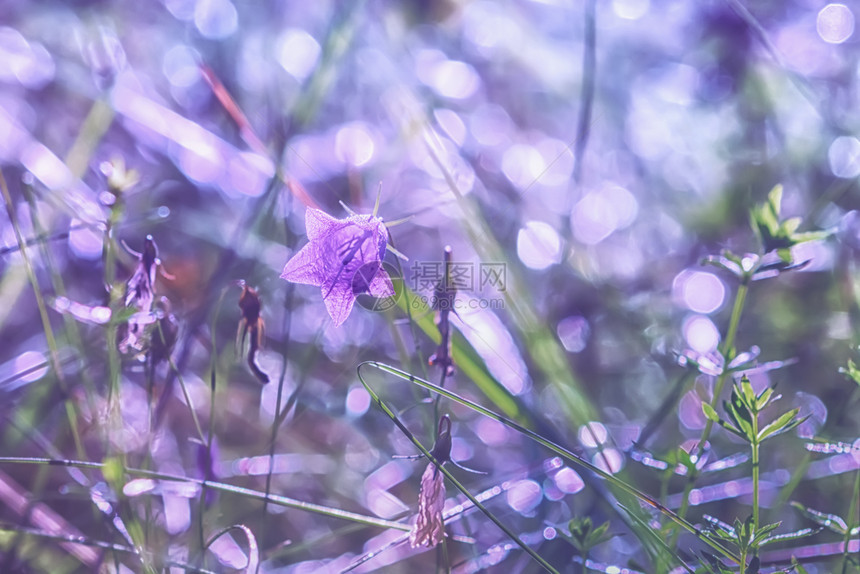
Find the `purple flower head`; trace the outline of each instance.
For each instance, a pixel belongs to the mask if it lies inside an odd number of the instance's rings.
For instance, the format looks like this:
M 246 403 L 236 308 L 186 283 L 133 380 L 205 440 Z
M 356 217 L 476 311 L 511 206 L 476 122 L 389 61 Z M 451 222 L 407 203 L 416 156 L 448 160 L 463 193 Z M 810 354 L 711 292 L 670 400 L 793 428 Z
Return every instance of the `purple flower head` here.
M 381 265 L 388 241 L 388 232 L 381 218 L 370 215 L 353 215 L 345 219 L 336 219 L 317 209 L 308 208 L 306 212 L 306 226 L 309 243 L 288 261 L 280 277 L 291 282 L 320 286 L 324 302 L 335 326 L 342 324 L 349 315 L 358 294 L 367 293 L 375 297 L 388 297 L 395 294 L 391 280 Z

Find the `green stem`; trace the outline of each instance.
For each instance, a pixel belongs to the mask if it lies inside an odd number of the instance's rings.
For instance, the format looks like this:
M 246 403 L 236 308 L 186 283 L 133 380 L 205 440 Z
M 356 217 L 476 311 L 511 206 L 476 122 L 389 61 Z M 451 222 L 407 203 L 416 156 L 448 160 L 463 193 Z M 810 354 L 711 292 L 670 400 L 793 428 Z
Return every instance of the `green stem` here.
M 847 524 L 843 540 L 843 554 L 841 564 L 841 573 L 846 574 L 850 556 L 849 549 L 851 538 L 851 533 L 856 524 L 855 519 L 857 515 L 858 506 L 860 506 L 860 469 L 855 474 L 855 478 L 854 489 L 850 503 Z
M 759 447 L 758 440 L 751 441 L 752 469 L 753 505 L 753 536 L 758 532 L 760 512 L 759 503 L 759 482 L 760 478 Z M 754 436 L 758 436 L 758 414 L 755 413 L 752 419 L 753 431 Z
M 709 406 L 716 407 L 729 376 L 728 365 L 734 357 L 734 346 L 739 324 L 749 289 L 748 282 L 752 272 L 748 272 L 748 276 L 741 281 L 736 294 L 726 336 L 718 349 L 723 359 L 723 369 L 718 377 Z M 695 466 L 690 473 L 684 489 L 681 506 L 677 514 L 684 519 L 689 509 L 689 497 L 697 477 Z M 696 461 L 704 454 L 705 446 L 713 429 L 713 422 L 709 419 L 706 424 L 698 443 L 696 451 Z M 674 527 L 669 544 L 670 548 L 675 548 L 680 531 Z
M 45 303 L 32 262 L 28 254 L 26 242 L 21 232 L 11 197 L 5 179 L 0 170 L 0 190 L 4 198 L 7 210 L 30 283 L 33 289 L 48 347 L 51 363 L 63 397 L 65 409 L 77 453 L 80 458 L 87 458 L 77 425 L 77 417 L 63 373 L 57 343 L 50 321 Z
M 358 366 L 358 377 L 375 401 L 377 396 L 364 379 L 360 369 L 365 366 L 373 367 L 441 395 L 476 412 L 494 420 L 526 436 L 566 459 L 583 467 L 602 478 L 615 487 L 657 510 L 677 525 L 694 535 L 702 542 L 721 555 L 738 563 L 739 557 L 718 542 L 705 535 L 696 527 L 652 497 L 567 449 L 545 438 L 539 434 L 476 403 L 406 372 L 386 364 L 373 361 L 365 361 Z M 386 404 L 377 402 L 387 414 L 392 413 Z M 448 476 L 447 469 L 441 468 L 442 472 Z M 423 449 L 420 444 L 415 444 L 419 449 Z

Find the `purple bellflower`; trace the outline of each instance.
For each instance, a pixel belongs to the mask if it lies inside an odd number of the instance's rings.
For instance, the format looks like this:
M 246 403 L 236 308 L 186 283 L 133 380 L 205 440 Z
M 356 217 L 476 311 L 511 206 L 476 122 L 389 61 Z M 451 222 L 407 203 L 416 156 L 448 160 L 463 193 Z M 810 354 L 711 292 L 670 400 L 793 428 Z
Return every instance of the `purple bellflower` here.
M 306 212 L 306 226 L 309 243 L 288 261 L 280 277 L 291 282 L 320 286 L 324 302 L 335 326 L 341 325 L 349 315 L 358 294 L 367 293 L 375 297 L 388 297 L 394 295 L 393 285 L 382 264 L 388 241 L 388 232 L 381 218 L 371 215 L 353 215 L 345 219 L 336 219 L 320 210 L 308 208 Z

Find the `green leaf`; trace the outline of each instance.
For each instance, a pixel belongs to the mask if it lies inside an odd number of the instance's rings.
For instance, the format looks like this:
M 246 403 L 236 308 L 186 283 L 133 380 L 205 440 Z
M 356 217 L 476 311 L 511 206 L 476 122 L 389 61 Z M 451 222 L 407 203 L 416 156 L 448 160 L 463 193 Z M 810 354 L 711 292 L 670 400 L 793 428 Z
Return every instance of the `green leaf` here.
M 799 412 L 800 408 L 795 408 L 783 414 L 763 428 L 759 433 L 758 437 L 759 441 L 762 441 L 768 437 L 793 428 L 793 424 L 796 419 L 795 418 Z
M 776 184 L 768 194 L 768 204 L 771 212 L 776 219 L 779 215 L 781 210 L 781 204 L 783 192 L 783 186 L 780 184 Z
M 702 407 L 703 412 L 707 419 L 711 420 L 713 422 L 719 422 L 719 417 L 717 413 L 710 404 L 703 402 Z
M 860 386 L 860 370 L 854 362 L 853 360 L 849 359 L 847 363 L 847 368 L 840 368 L 839 372 L 849 377 L 856 383 Z
M 814 509 L 809 508 L 798 502 L 792 500 L 791 505 L 805 516 L 818 524 L 835 532 L 841 535 L 845 535 L 847 531 L 848 527 L 844 519 L 837 515 L 824 513 Z
M 751 441 L 755 438 L 752 433 L 752 425 L 750 415 L 739 395 L 733 391 L 731 403 L 724 401 L 723 405 L 726 412 L 731 420 L 742 432 L 744 437 Z
M 773 396 L 773 388 L 767 387 L 763 392 L 756 397 L 755 405 L 757 411 L 761 412 L 768 404 Z M 778 396 L 772 400 L 776 400 L 779 398 Z
M 818 533 L 824 529 L 820 527 L 818 528 L 806 528 L 788 533 L 780 534 L 764 538 L 759 543 L 759 547 L 776 542 L 797 540 L 798 539 L 807 537 Z
M 741 396 L 744 406 L 746 406 L 749 411 L 754 411 L 754 407 L 756 404 L 756 396 L 754 390 L 750 381 L 746 375 L 743 376 L 739 384 L 741 391 Z
M 782 522 L 778 522 L 774 523 L 768 524 L 759 527 L 758 531 L 754 533 L 753 539 L 751 545 L 757 547 L 759 543 L 762 539 L 766 538 L 768 534 L 780 526 Z
M 789 237 L 793 236 L 799 227 L 803 220 L 799 217 L 795 217 L 786 220 L 782 222 L 781 228 L 784 234 Z
M 796 574 L 808 574 L 808 572 L 797 560 L 793 555 L 792 557 L 792 566 L 795 570 Z
M 610 525 L 609 520 L 594 529 L 589 538 L 590 547 L 593 547 L 613 539 L 615 535 L 608 532 Z

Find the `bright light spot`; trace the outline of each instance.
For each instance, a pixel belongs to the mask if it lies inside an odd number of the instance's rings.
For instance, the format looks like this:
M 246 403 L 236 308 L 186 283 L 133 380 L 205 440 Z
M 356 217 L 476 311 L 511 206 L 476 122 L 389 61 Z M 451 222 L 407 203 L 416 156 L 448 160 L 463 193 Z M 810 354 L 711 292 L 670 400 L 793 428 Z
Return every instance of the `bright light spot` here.
M 741 493 L 741 488 L 739 482 L 735 480 L 730 480 L 732 481 L 727 481 L 724 485 L 724 493 L 730 497 L 735 497 Z
M 496 105 L 486 104 L 477 108 L 469 117 L 469 128 L 473 136 L 481 145 L 489 147 L 503 143 L 509 138 L 512 128 L 512 122 L 508 114 L 502 107 Z
M 97 324 L 105 324 L 110 320 L 111 316 L 111 310 L 109 307 L 101 306 L 96 306 L 91 309 L 90 317 L 93 322 Z
M 339 129 L 335 137 L 335 153 L 338 159 L 354 167 L 358 167 L 364 165 L 370 161 L 374 154 L 374 141 L 368 130 L 363 124 L 356 122 L 345 125 Z
M 444 54 L 436 50 L 424 50 L 416 56 L 417 74 L 420 80 L 442 96 L 453 99 L 465 99 L 473 95 L 480 85 L 480 77 L 472 66 L 464 62 L 447 59 Z
M 44 145 L 37 142 L 32 142 L 20 152 L 20 161 L 32 174 L 49 188 L 53 189 L 70 187 L 74 180 L 73 176 L 67 166 Z
M 102 256 L 103 246 L 103 234 L 98 232 L 94 229 L 87 227 L 75 227 L 81 223 L 77 220 L 72 220 L 70 225 L 74 228 L 69 232 L 69 247 L 76 257 L 86 260 L 97 260 Z
M 544 166 L 536 176 L 536 182 L 546 186 L 567 186 L 573 173 L 574 165 L 574 156 L 569 144 L 557 139 L 548 138 L 539 142 L 536 146 L 537 150 L 541 155 Z
M 522 32 L 520 24 L 515 19 L 508 15 L 508 11 L 500 10 L 496 2 L 476 1 L 467 3 L 464 7 L 463 28 L 463 35 L 483 53 L 488 53 L 493 49 L 504 45 L 517 46 L 521 39 Z
M 851 179 L 860 175 L 860 142 L 857 138 L 849 136 L 840 136 L 834 140 L 828 150 L 828 158 L 831 170 L 836 177 Z
M 586 346 L 588 338 L 590 334 L 590 328 L 588 322 L 584 317 L 578 316 L 571 316 L 560 321 L 557 327 L 557 333 L 560 340 L 565 348 L 568 352 L 577 353 L 582 351 Z
M 449 109 L 442 108 L 434 110 L 434 117 L 441 127 L 454 142 L 459 146 L 464 145 L 466 134 L 466 128 L 464 122 L 457 113 Z
M 490 446 L 498 446 L 506 443 L 508 439 L 508 434 L 507 427 L 500 423 L 493 420 L 481 417 L 476 426 L 475 431 L 481 441 Z
M 196 182 L 205 184 L 214 183 L 222 177 L 224 169 L 224 159 L 218 149 L 215 138 L 207 133 L 193 133 L 189 132 L 187 140 L 183 142 L 184 146 L 176 151 L 178 165 L 185 175 Z
M 819 36 L 826 42 L 833 44 L 841 44 L 850 38 L 854 32 L 855 20 L 853 13 L 846 5 L 833 3 L 826 6 L 818 13 L 816 26 Z
M 188 87 L 193 85 L 199 80 L 201 76 L 198 65 L 199 55 L 196 51 L 184 45 L 179 45 L 172 48 L 165 54 L 162 65 L 162 69 L 165 76 L 171 84 L 177 87 Z
M 354 416 L 361 416 L 369 409 L 371 400 L 368 392 L 362 387 L 354 387 L 349 392 L 346 399 L 346 409 L 349 415 Z
M 582 490 L 585 486 L 584 482 L 577 472 L 567 466 L 558 471 L 553 478 L 558 489 L 567 494 L 574 494 Z
M 164 3 L 169 12 L 176 18 L 182 20 L 189 21 L 194 18 L 195 0 L 163 0 Z
M 716 350 L 720 340 L 720 334 L 716 327 L 708 317 L 700 315 L 693 315 L 684 320 L 682 331 L 689 347 L 695 351 L 701 353 L 707 353 Z
M 480 84 L 480 78 L 474 68 L 470 65 L 466 63 L 452 60 L 444 62 L 437 66 L 434 72 L 434 78 L 433 87 L 440 95 L 455 99 L 464 99 L 470 97 L 478 88 Z
M 526 479 L 518 482 L 509 489 L 506 494 L 506 498 L 510 507 L 521 513 L 526 513 L 534 509 L 540 503 L 542 496 L 542 487 L 536 482 L 530 479 Z
M 0 60 L 3 64 L 0 68 L 0 81 L 17 81 L 27 88 L 36 89 L 40 88 L 53 79 L 55 72 L 55 64 L 47 49 L 40 43 L 30 43 L 16 30 L 6 27 L 0 27 Z
M 624 456 L 618 449 L 608 449 L 597 453 L 592 458 L 592 463 L 602 470 L 611 474 L 614 474 L 620 471 L 624 465 Z
M 538 270 L 542 270 L 561 261 L 561 239 L 554 229 L 549 224 L 538 221 L 530 221 L 519 231 L 517 239 L 517 252 L 520 259 L 527 267 Z
M 605 239 L 616 230 L 627 226 L 634 221 L 638 210 L 638 205 L 631 192 L 619 187 L 611 187 L 601 192 L 592 192 L 585 195 L 575 206 L 571 215 L 571 223 L 574 235 L 577 240 L 588 245 L 596 245 Z
M 650 7 L 650 3 L 649 0 L 612 0 L 612 8 L 616 15 L 621 18 L 631 20 L 636 20 L 644 16 L 648 11 Z
M 156 485 L 155 480 L 143 478 L 133 480 L 125 484 L 123 488 L 123 495 L 130 497 L 134 497 L 151 492 L 155 489 Z
M 232 3 L 228 0 L 197 0 L 194 12 L 194 21 L 197 28 L 204 37 L 215 40 L 227 38 L 235 32 L 238 26 L 238 13 Z
M 721 280 L 711 273 L 696 271 L 685 270 L 678 274 L 673 282 L 673 294 L 677 302 L 698 313 L 708 314 L 718 310 L 723 304 L 725 297 L 725 288 Z
M 611 186 L 603 190 L 603 194 L 614 208 L 617 221 L 616 228 L 621 229 L 626 228 L 634 222 L 638 213 L 638 203 L 633 194 L 623 187 L 617 186 Z
M 828 410 L 825 404 L 816 396 L 812 394 L 798 391 L 793 402 L 793 407 L 800 407 L 799 417 L 809 417 L 796 428 L 797 435 L 802 438 L 811 439 L 817 435 L 819 430 L 827 420 Z
M 702 402 L 696 391 L 689 391 L 684 395 L 679 403 L 679 418 L 683 426 L 688 429 L 694 430 L 703 429 L 706 423 L 701 406 Z
M 45 358 L 42 354 L 34 351 L 26 351 L 18 356 L 13 362 L 12 372 L 16 374 L 16 378 L 21 382 L 32 382 L 40 379 L 47 374 L 48 368 Z M 26 372 L 24 371 L 30 371 L 18 377 L 17 374 Z M 36 367 L 43 364 L 43 367 Z
M 506 150 L 502 159 L 502 170 L 506 177 L 515 185 L 521 188 L 527 188 L 537 181 L 541 174 L 546 169 L 546 164 L 543 157 L 539 151 L 531 145 L 521 144 L 516 144 Z
M 295 28 L 286 30 L 281 36 L 277 43 L 276 52 L 278 61 L 285 70 L 300 81 L 304 80 L 315 68 L 321 52 L 321 48 L 317 41 L 309 34 L 303 30 Z
M 468 324 L 468 328 L 463 328 L 462 332 L 485 362 L 492 375 L 513 394 L 519 395 L 529 390 L 528 372 L 520 353 L 507 328 L 494 312 L 487 310 L 471 313 L 463 318 Z M 474 300 L 472 301 L 489 300 L 485 299 Z
M 257 154 L 249 152 L 242 152 L 230 159 L 228 170 L 230 183 L 234 189 L 245 195 L 252 197 L 257 197 L 263 193 L 270 178 L 274 173 L 274 167 L 269 159 Z
M 556 538 L 557 536 L 557 532 L 555 528 L 551 527 L 546 527 L 543 532 L 544 539 L 547 540 L 552 540 Z
M 590 422 L 586 425 L 581 426 L 578 432 L 578 436 L 581 444 L 588 448 L 594 448 L 606 442 L 608 435 L 606 428 L 600 422 Z

